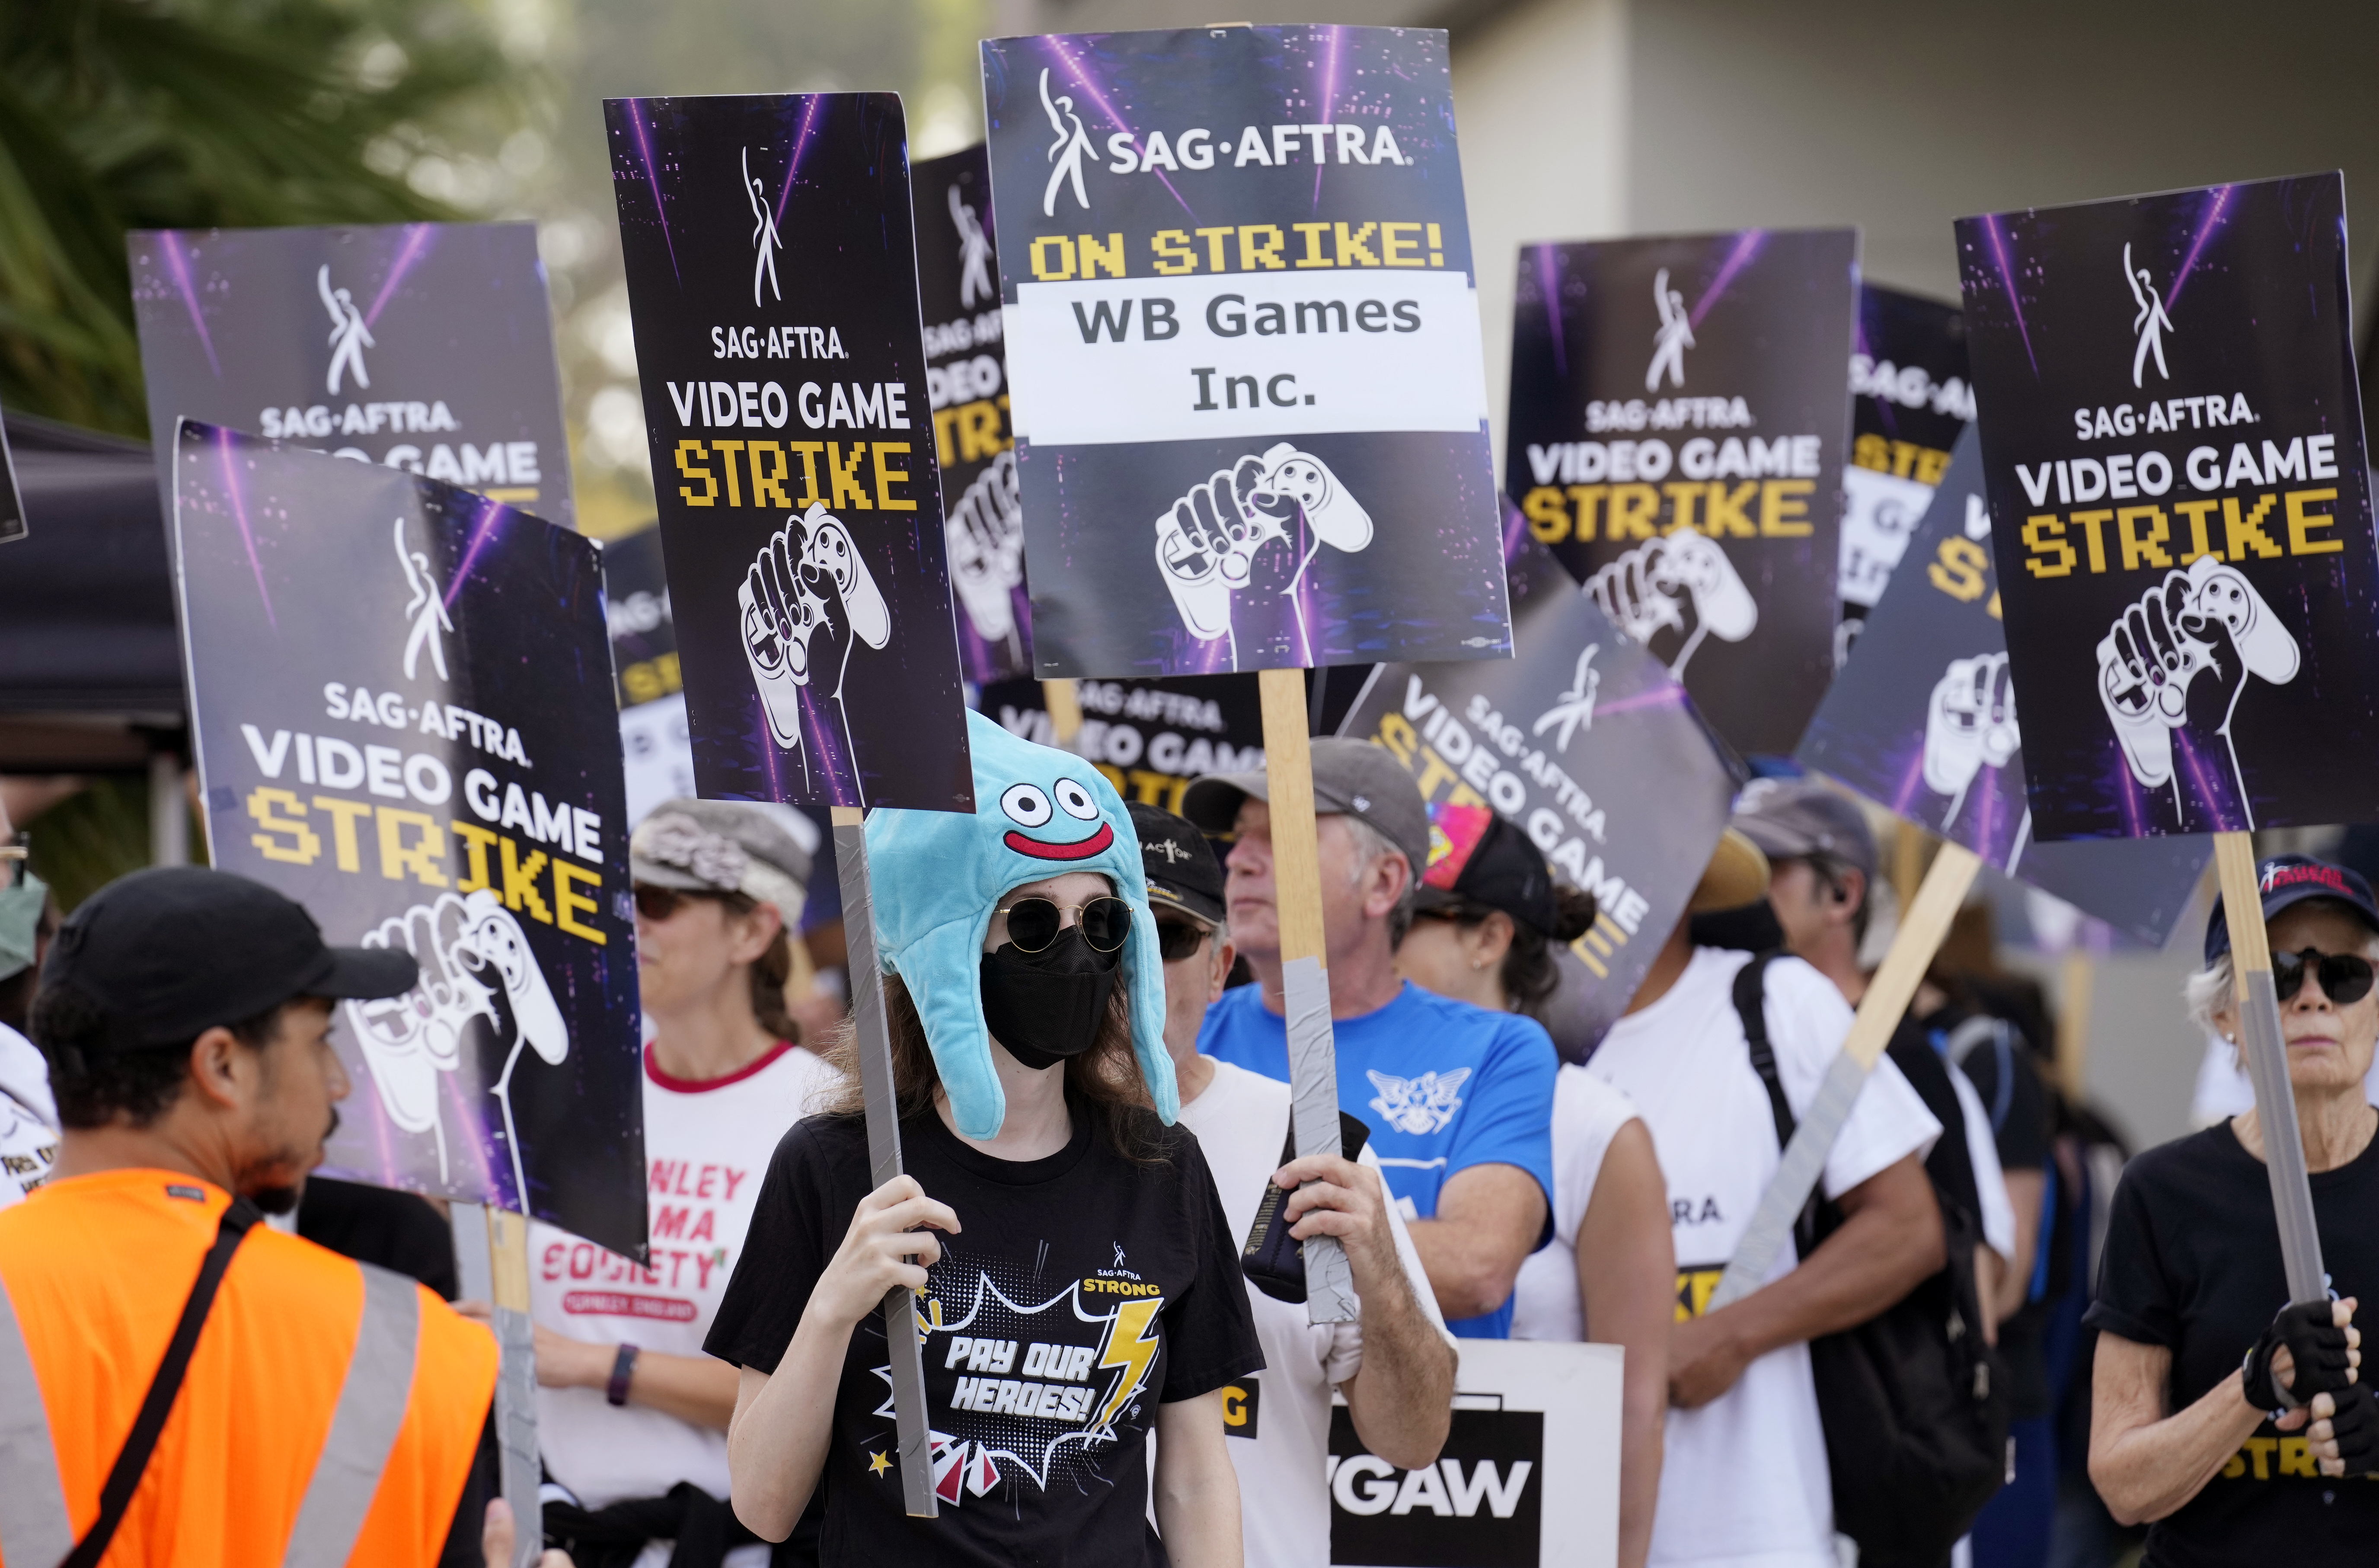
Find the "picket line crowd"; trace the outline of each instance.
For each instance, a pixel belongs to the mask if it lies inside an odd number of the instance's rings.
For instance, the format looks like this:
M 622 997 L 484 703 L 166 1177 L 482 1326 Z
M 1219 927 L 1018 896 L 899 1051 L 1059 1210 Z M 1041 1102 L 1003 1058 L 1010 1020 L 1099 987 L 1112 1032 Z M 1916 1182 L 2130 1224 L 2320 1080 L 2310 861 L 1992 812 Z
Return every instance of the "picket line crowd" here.
M 783 1001 L 812 857 L 761 808 L 680 799 L 648 814 L 633 838 L 653 1253 L 640 1265 L 539 1223 L 529 1246 L 547 1540 L 579 1564 L 1039 1561 L 1309 1564 L 1330 1562 L 1333 1394 L 1405 1512 L 1500 1500 L 1507 1477 L 1439 1468 L 1466 1339 L 1588 1340 L 1624 1347 L 1619 1561 L 1821 1568 L 1853 1538 L 1864 1562 L 2105 1562 L 2117 1529 L 2148 1520 L 2151 1563 L 2258 1561 L 2275 1544 L 2320 1563 L 2367 1549 L 2379 1440 L 2352 1324 L 2379 1188 L 2364 1080 L 2379 1034 L 2379 905 L 2353 871 L 2297 856 L 2266 862 L 2263 880 L 2300 1121 L 2337 1300 L 2288 1307 L 2253 1111 L 2140 1157 L 2109 1194 L 2111 1138 L 2043 1083 L 2039 1011 L 2004 974 L 1936 974 L 1842 1120 L 1793 1239 L 1748 1295 L 1711 1300 L 1800 1121 L 1817 1116 L 1866 978 L 1858 962 L 1879 863 L 1863 813 L 1822 784 L 1755 784 L 1628 1010 L 1583 1064 L 1564 1064 L 1535 1016 L 1557 990 L 1557 954 L 1594 916 L 1519 830 L 1484 809 L 1427 804 L 1388 752 L 1352 739 L 1312 743 L 1322 896 L 1345 1153 L 1297 1156 L 1267 785 L 1261 772 L 1194 780 L 1176 814 L 1123 802 L 1089 766 L 976 721 L 976 814 L 876 812 L 868 831 L 907 1175 L 873 1183 L 849 1030 L 804 1033 Z M 329 949 L 296 904 L 226 873 L 137 873 L 93 896 L 61 926 L 38 883 L 0 892 L 0 1562 L 183 1562 L 499 1561 L 513 1539 L 494 1483 L 494 1341 L 465 1323 L 432 1210 L 406 1196 L 308 1179 L 350 1085 L 330 1043 L 334 998 L 400 995 L 416 978 L 403 952 Z M 937 1519 L 905 1511 L 881 1301 L 908 1287 L 924 1351 Z M 1360 1307 L 1353 1322 L 1311 1323 L 1301 1238 L 1342 1247 Z M 2217 909 L 2188 1001 L 2208 1030 L 2236 1036 L 2226 925 Z M 1859 1412 L 1893 1431 L 1887 1453 L 1851 1429 Z

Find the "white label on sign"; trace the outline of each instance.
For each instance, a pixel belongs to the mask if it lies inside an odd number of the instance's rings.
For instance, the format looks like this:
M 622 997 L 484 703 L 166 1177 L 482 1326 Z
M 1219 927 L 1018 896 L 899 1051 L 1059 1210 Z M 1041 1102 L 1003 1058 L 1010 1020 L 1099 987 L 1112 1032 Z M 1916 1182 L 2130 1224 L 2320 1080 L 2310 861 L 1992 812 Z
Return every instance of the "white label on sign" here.
M 1487 415 L 1477 297 L 1467 275 L 1454 271 L 1334 270 L 1306 273 L 1288 271 L 1020 284 L 1007 322 L 1016 435 L 1042 445 L 1086 445 L 1143 440 L 1286 437 L 1307 433 L 1480 430 Z

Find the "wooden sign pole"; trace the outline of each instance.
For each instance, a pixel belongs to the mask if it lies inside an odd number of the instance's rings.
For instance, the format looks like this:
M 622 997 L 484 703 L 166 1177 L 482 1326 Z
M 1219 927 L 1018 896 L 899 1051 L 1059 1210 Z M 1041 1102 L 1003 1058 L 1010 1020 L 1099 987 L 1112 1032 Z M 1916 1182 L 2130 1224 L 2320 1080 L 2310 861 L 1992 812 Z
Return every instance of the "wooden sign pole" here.
M 1258 672 L 1266 753 L 1266 778 L 1296 1143 L 1298 1156 L 1341 1153 L 1337 1081 L 1322 908 L 1307 707 L 1302 670 L 1268 669 Z M 1356 1321 L 1359 1314 L 1348 1265 L 1336 1239 L 1321 1236 L 1302 1243 L 1308 1290 L 1309 1321 L 1318 1324 Z
M 1971 849 L 1944 841 L 1906 911 L 1882 962 L 1863 995 L 1851 1029 L 1814 1102 L 1799 1119 L 1793 1139 L 1705 1309 L 1717 1310 L 1764 1285 L 1777 1256 L 1823 1172 L 1825 1161 L 1867 1077 L 1888 1045 L 1978 872 L 1981 862 Z
M 1076 682 L 1069 679 L 1050 679 L 1042 681 L 1045 707 L 1051 722 L 1054 744 L 1060 749 L 1068 748 L 1081 729 L 1083 719 Z
M 517 1524 L 512 1568 L 527 1568 L 542 1555 L 544 1538 L 540 1502 L 541 1464 L 537 1432 L 534 1327 L 531 1316 L 528 1224 L 523 1215 L 489 1205 L 484 1210 L 489 1261 L 492 1318 L 501 1354 L 494 1412 L 501 1492 Z
M 860 1067 L 871 1164 L 871 1189 L 881 1187 L 902 1172 L 897 1092 L 890 1053 L 888 1020 L 868 881 L 863 811 L 839 805 L 830 808 L 848 957 L 847 971 Z M 893 1389 L 899 1463 L 905 1510 L 912 1517 L 937 1517 L 915 1304 L 910 1290 L 896 1285 L 887 1294 L 881 1306 Z
M 2251 834 L 2240 830 L 2215 834 L 2215 855 L 2231 949 L 2240 1049 L 2252 1080 L 2290 1301 L 2304 1304 L 2325 1297 L 2327 1284 L 2290 1081 Z

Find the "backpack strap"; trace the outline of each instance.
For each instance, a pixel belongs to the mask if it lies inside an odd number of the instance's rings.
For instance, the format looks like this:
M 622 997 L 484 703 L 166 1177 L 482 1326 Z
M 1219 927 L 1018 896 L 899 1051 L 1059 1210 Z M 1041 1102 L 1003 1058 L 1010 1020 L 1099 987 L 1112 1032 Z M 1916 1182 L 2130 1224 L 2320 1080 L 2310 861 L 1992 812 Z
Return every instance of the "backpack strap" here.
M 1759 1076 L 1769 1100 L 1780 1152 L 1789 1146 L 1797 1125 L 1786 1098 L 1769 1039 L 1765 1007 L 1764 976 L 1778 953 L 1772 950 L 1756 956 L 1739 971 L 1733 984 L 1733 1001 L 1744 1029 L 1752 1065 Z

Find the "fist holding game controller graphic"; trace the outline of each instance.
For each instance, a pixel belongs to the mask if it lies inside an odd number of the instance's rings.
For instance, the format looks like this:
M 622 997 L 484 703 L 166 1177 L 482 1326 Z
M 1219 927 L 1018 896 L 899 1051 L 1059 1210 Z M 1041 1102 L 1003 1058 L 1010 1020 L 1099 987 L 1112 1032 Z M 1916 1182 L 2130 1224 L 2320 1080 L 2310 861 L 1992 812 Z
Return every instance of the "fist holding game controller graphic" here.
M 2250 581 L 2237 570 L 2202 555 L 2184 572 L 2174 571 L 2121 614 L 2096 647 L 2098 693 L 2133 778 L 2151 789 L 2172 784 L 2179 805 L 2180 787 L 2173 762 L 2173 735 L 2182 730 L 2224 742 L 2244 809 L 2245 792 L 2230 735 L 2230 720 L 2250 674 L 2276 686 L 2292 681 L 2301 663 L 2299 644 Z
M 1681 641 L 1666 661 L 1671 673 L 1681 678 L 1687 663 L 1707 634 L 1729 643 L 1741 643 L 1757 628 L 1758 605 L 1718 542 L 1690 530 L 1682 530 L 1632 549 L 1596 572 L 1582 587 L 1624 632 L 1648 648 L 1656 636 L 1674 633 Z
M 1364 549 L 1372 538 L 1372 519 L 1321 459 L 1283 442 L 1216 472 L 1173 504 L 1155 523 L 1155 558 L 1178 612 L 1194 638 L 1210 642 L 1230 633 L 1233 595 L 1251 585 L 1257 553 L 1275 541 L 1295 551 L 1299 523 L 1310 529 L 1313 538 L 1282 592 L 1291 592 L 1322 543 L 1349 554 Z
M 775 744 L 790 752 L 802 746 L 802 690 L 815 682 L 825 694 L 839 698 L 846 663 L 854 639 L 880 650 L 889 639 L 888 611 L 847 525 L 815 501 L 802 517 L 792 517 L 763 546 L 738 591 L 743 647 Z
M 1001 452 L 968 488 L 945 522 L 952 585 L 976 633 L 988 644 L 1009 639 L 1017 628 L 1012 592 L 1023 581 L 1020 489 L 1013 450 Z
M 1935 686 L 1928 702 L 1922 769 L 1926 788 L 1951 800 L 1941 819 L 1944 826 L 1955 817 L 1968 789 L 1983 766 L 2004 768 L 2016 754 L 2022 743 L 2005 652 L 1952 659 Z

